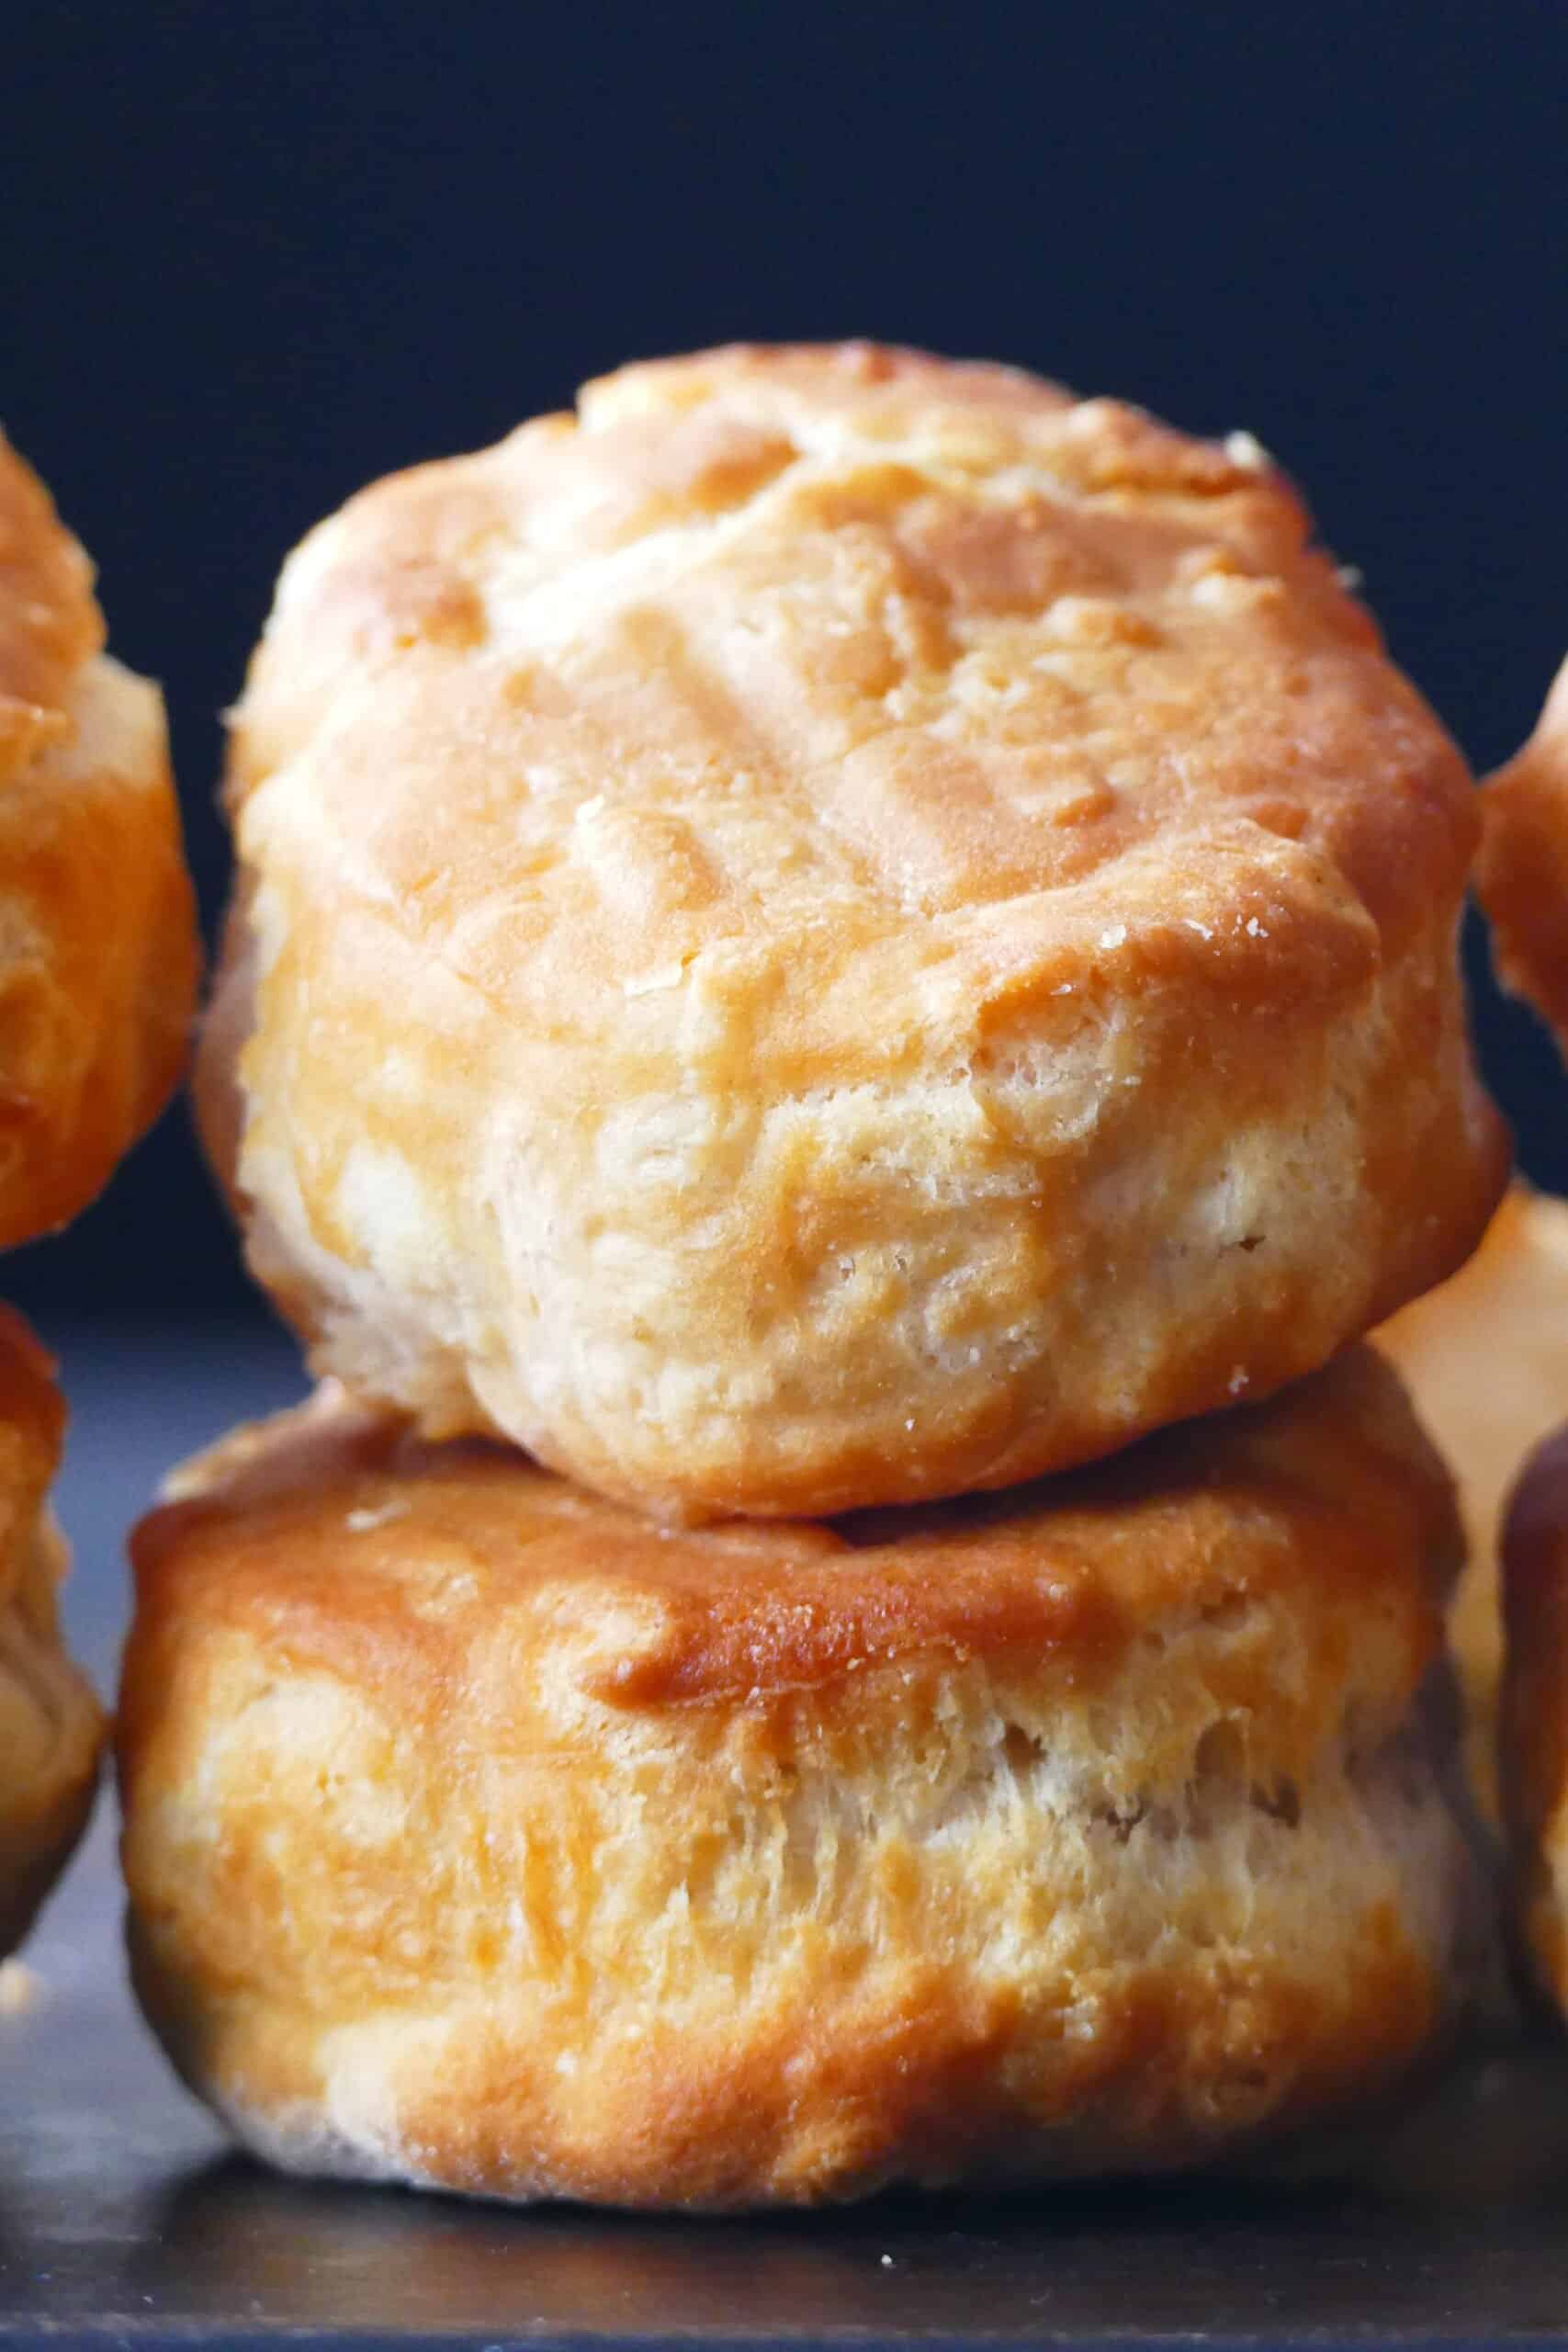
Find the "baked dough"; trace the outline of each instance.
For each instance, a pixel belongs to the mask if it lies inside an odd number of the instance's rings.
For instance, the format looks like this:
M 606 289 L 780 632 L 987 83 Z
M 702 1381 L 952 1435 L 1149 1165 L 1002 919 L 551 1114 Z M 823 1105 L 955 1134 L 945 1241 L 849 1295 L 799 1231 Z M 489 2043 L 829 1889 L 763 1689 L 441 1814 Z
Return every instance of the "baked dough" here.
M 193 899 L 183 859 L 162 702 L 156 688 L 107 657 L 87 557 L 59 522 L 43 486 L 0 436 L 0 1249 L 64 1225 L 97 1193 L 117 1163 L 169 1098 L 185 1058 L 195 997 L 197 955 Z
M 0 1306 L 0 1957 L 15 1947 L 79 1838 L 96 1783 L 104 1725 L 96 1700 L 62 1645 L 54 1595 L 67 1558 L 45 1500 L 58 1464 L 65 1414 L 50 1362 L 17 1316 Z
M 1528 1000 L 1552 1027 L 1564 1055 L 1568 1057 L 1568 668 L 1563 664 L 1532 739 L 1516 759 L 1491 779 L 1482 796 L 1483 831 L 1477 876 L 1479 892 L 1492 926 L 1494 953 L 1499 978 L 1509 989 Z
M 186 1470 L 132 1542 L 139 1606 L 126 1657 L 119 1736 L 135 1975 L 148 2015 L 183 2075 L 253 2150 L 289 2168 L 503 2196 L 711 2208 L 850 2198 L 888 2182 L 1001 2182 L 1187 2165 L 1282 2138 L 1398 2081 L 1454 2019 L 1483 1908 L 1444 1781 L 1455 1721 L 1441 1701 L 1442 1602 L 1461 1546 L 1450 1487 L 1385 1363 L 1361 1350 L 1269 1403 L 1152 1440 L 1105 1466 L 1004 1497 L 840 1521 L 670 1532 L 481 1442 L 425 1445 L 337 1394 L 232 1440 Z
M 1539 1981 L 1559 2007 L 1568 2011 L 1568 1426 L 1539 1446 L 1518 1482 L 1504 1529 L 1503 1563 L 1506 1638 L 1500 1758 L 1505 1818 L 1509 1830 L 1521 1939 Z
M 863 346 L 731 350 L 623 371 L 486 453 L 406 473 L 355 499 L 291 557 L 235 723 L 230 791 L 243 877 L 200 1086 L 211 1150 L 237 1196 L 253 1267 L 309 1341 L 312 1366 L 414 1415 L 428 1435 L 501 1432 L 558 1468 L 671 1518 L 827 1511 L 998 1487 L 1114 1450 L 1151 1427 L 1275 1390 L 1450 1271 L 1476 1242 L 1504 1182 L 1504 1142 L 1469 1060 L 1453 936 L 1477 826 L 1463 763 L 1318 551 L 1296 497 L 1248 442 L 1214 447 L 1013 371 Z
M 1529 1453 L 1568 1415 L 1568 1203 L 1516 1183 L 1506 1197 L 1478 1252 L 1450 1282 L 1410 1305 L 1373 1335 L 1401 1374 L 1421 1417 L 1457 1476 L 1469 1558 L 1450 1615 L 1450 1636 L 1468 1701 L 1467 1756 L 1487 1814 L 1496 1815 L 1496 1724 L 1502 1647 L 1497 1558 L 1504 1507 Z

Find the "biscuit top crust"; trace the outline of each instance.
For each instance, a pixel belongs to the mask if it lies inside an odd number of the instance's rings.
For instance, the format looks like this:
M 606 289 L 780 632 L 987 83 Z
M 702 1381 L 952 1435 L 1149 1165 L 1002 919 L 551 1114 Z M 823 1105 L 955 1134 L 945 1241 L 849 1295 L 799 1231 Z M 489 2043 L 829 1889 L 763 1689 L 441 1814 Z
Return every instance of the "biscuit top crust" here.
M 39 1515 L 59 1464 L 66 1419 L 64 1401 L 55 1381 L 53 1362 L 16 1311 L 0 1305 L 0 1611 L 15 1600 L 36 1552 L 35 1537 Z
M 537 1034 L 614 1034 L 627 1051 L 666 1052 L 687 982 L 686 1056 L 705 1020 L 773 1055 L 784 1084 L 886 1068 L 893 1039 L 977 994 L 1001 1015 L 1111 970 L 1119 992 L 1179 988 L 1264 1003 L 1355 983 L 1460 890 L 1476 833 L 1466 767 L 1309 534 L 1298 497 L 1245 435 L 1224 447 L 1188 438 L 1113 401 L 1080 401 L 1022 372 L 858 345 L 738 348 L 628 368 L 586 387 L 577 413 L 532 421 L 491 451 L 405 472 L 356 497 L 291 557 L 235 723 L 231 777 L 243 851 L 265 860 L 267 778 L 287 795 L 283 867 L 307 857 L 336 889 L 434 944 L 446 965 Z
M 131 1542 L 142 1620 L 173 1625 L 187 1611 L 248 1624 L 351 1680 L 407 1673 L 411 1699 L 460 1686 L 437 1669 L 441 1645 L 493 1651 L 512 1673 L 558 1674 L 617 1710 L 758 1702 L 935 1653 L 1029 1676 L 1061 1669 L 1080 1690 L 1114 1673 L 1131 1647 L 1193 1628 L 1213 1628 L 1212 1671 L 1235 1704 L 1334 1718 L 1359 1697 L 1378 1707 L 1403 1704 L 1441 1648 L 1441 1600 L 1461 1550 L 1450 1483 L 1382 1360 L 1360 1349 L 1277 1398 L 1154 1438 L 1096 1469 L 961 1503 L 854 1514 L 834 1522 L 729 1523 L 699 1531 L 666 1529 L 536 1468 L 522 1455 L 479 1442 L 430 1445 L 327 1385 L 307 1407 L 235 1434 L 178 1472 Z
M 103 645 L 104 626 L 93 594 L 93 569 L 82 547 L 62 525 L 44 485 L 0 434 L 0 783 L 24 767 L 48 742 L 66 740 L 72 729 L 65 707 L 79 670 Z

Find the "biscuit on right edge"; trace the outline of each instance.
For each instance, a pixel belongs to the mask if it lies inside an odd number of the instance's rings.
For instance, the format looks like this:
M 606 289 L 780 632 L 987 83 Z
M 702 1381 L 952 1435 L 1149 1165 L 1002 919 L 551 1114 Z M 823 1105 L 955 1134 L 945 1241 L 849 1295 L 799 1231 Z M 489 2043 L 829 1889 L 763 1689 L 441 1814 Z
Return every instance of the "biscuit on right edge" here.
M 186 1469 L 133 1539 L 138 1611 L 126 1656 L 118 1740 L 135 1980 L 147 2014 L 186 2081 L 256 2154 L 291 2169 L 501 2197 L 708 2210 L 847 2199 L 892 2183 L 974 2186 L 1164 2170 L 1239 2156 L 1362 2112 L 1444 2046 L 1464 2007 L 1488 1912 L 1458 1811 L 1441 1617 L 1461 1544 L 1450 1486 L 1387 1365 L 1363 1350 L 1269 1403 L 1153 1441 L 1102 1467 L 1002 1497 L 840 1521 L 669 1532 L 487 1443 L 429 1444 L 337 1395 L 232 1439 Z
M 1404 1378 L 1421 1419 L 1455 1474 L 1467 1538 L 1467 1564 L 1450 1614 L 1450 1636 L 1467 1702 L 1467 1757 L 1489 1818 L 1496 1819 L 1496 1719 L 1503 1652 L 1498 1562 L 1505 1510 L 1528 1455 L 1568 1412 L 1568 1202 L 1514 1183 L 1476 1253 L 1452 1280 L 1411 1304 L 1371 1337 Z
M 1503 1813 L 1512 1851 L 1517 1919 L 1526 1957 L 1540 1986 L 1559 2008 L 1568 2013 L 1568 1425 L 1539 1446 L 1519 1477 L 1502 1538 L 1505 1649 L 1499 1754 Z
M 312 1369 L 416 1418 L 427 1436 L 502 1435 L 564 1474 L 672 1520 L 828 1513 L 999 1487 L 1111 1453 L 1155 1428 L 1273 1392 L 1452 1272 L 1477 1242 L 1506 1177 L 1506 1144 L 1471 1060 L 1454 939 L 1478 824 L 1465 764 L 1319 548 L 1292 488 L 1246 436 L 1211 445 L 1011 369 L 857 345 L 731 349 L 624 369 L 489 450 L 383 481 L 315 530 L 288 560 L 234 721 L 229 789 L 241 878 L 197 1095 L 257 1274 L 308 1341 Z
M 1568 663 L 1563 663 L 1530 741 L 1488 782 L 1481 797 L 1483 840 L 1477 864 L 1476 887 L 1491 925 L 1497 971 L 1505 986 L 1529 1002 L 1552 1029 L 1563 1056 L 1568 1058 Z

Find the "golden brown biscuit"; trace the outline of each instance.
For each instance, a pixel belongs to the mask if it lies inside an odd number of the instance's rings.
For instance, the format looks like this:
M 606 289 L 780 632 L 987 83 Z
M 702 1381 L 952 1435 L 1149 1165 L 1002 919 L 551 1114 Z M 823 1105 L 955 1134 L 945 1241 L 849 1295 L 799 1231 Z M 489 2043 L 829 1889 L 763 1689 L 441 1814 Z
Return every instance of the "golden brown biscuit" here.
M 119 1159 L 165 1103 L 184 1060 L 197 976 L 194 905 L 183 857 L 160 694 L 102 652 L 103 628 L 86 555 L 60 524 L 43 486 L 0 437 L 0 1249 L 62 1225 L 95 1197 Z
M 1539 1446 L 1519 1480 L 1507 1515 L 1503 1547 L 1506 1653 L 1502 1691 L 1500 1763 L 1504 1811 L 1514 1858 L 1519 1925 L 1529 1960 L 1541 1984 L 1561 2007 L 1568 2009 L 1568 1427 Z
M 139 1609 L 126 1659 L 119 1737 L 136 1973 L 145 2007 L 183 2075 L 252 2148 L 289 2167 L 502 2195 L 711 2207 L 853 2197 L 887 2181 L 998 2181 L 1187 2165 L 1275 2137 L 1396 2081 L 1452 2020 L 1482 1905 L 1441 1782 L 1454 1732 L 1439 1691 L 1443 1600 L 1461 1544 L 1450 1485 L 1385 1364 L 1362 1350 L 1269 1403 L 1156 1438 L 1105 1466 L 1008 1496 L 820 1523 L 667 1531 L 483 1443 L 423 1444 L 338 1394 L 235 1438 L 187 1469 L 133 1540 Z
M 96 1700 L 62 1648 L 54 1596 L 66 1562 L 65 1548 L 47 1507 L 48 1489 L 58 1466 L 65 1412 L 50 1361 L 16 1314 L 0 1306 L 0 1957 L 18 1941 L 81 1833 L 96 1787 L 104 1725 Z
M 1475 1243 L 1503 1182 L 1504 1145 L 1470 1063 L 1452 940 L 1476 825 L 1463 764 L 1318 551 L 1292 491 L 1246 444 L 1232 455 L 1013 371 L 859 346 L 730 351 L 623 371 L 483 455 L 419 469 L 356 498 L 291 558 L 235 724 L 231 790 L 243 879 L 201 1083 L 208 1136 L 239 1198 L 252 1265 L 310 1341 L 312 1365 L 414 1414 L 428 1435 L 499 1431 L 558 1468 L 672 1517 L 828 1511 L 995 1487 L 1112 1450 L 1153 1426 L 1276 1389 L 1453 1268 Z
M 1568 665 L 1561 669 L 1532 740 L 1490 781 L 1482 796 L 1483 842 L 1477 866 L 1477 888 L 1492 926 L 1495 967 L 1504 985 L 1530 1002 L 1553 1029 L 1563 1053 L 1568 1057 Z
M 1497 1561 L 1503 1507 L 1532 1446 L 1568 1414 L 1568 1203 L 1514 1184 L 1475 1256 L 1450 1282 L 1413 1303 L 1372 1336 L 1401 1374 L 1425 1422 L 1457 1476 L 1469 1559 L 1450 1615 L 1450 1634 L 1468 1701 L 1467 1754 L 1473 1778 L 1490 1815 L 1496 1815 L 1495 1739 L 1502 1645 Z

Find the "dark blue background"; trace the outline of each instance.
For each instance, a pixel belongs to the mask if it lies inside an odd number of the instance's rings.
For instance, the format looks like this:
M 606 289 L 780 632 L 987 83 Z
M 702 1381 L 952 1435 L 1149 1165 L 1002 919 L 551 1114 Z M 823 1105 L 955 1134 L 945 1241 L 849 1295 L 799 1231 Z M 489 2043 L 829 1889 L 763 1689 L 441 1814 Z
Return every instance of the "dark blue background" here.
M 221 893 L 223 844 L 209 806 L 222 703 L 235 692 L 281 556 L 309 524 L 378 471 L 487 439 L 622 358 L 739 335 L 879 334 L 1030 363 L 1085 389 L 1120 391 L 1198 431 L 1248 426 L 1308 485 L 1326 539 L 1361 569 L 1394 648 L 1483 769 L 1525 735 L 1568 636 L 1568 6 L 1559 0 L 1287 5 L 860 5 L 429 6 L 404 0 L 199 0 L 175 6 L 50 4 L 11 12 L 0 45 L 0 413 L 97 557 L 117 650 L 167 683 L 195 859 L 209 914 Z M 69 1237 L 11 1260 L 7 1293 L 36 1308 L 233 1308 L 244 1296 L 232 1246 L 176 1115 Z M 1487 1061 L 1536 1174 L 1568 1187 L 1568 1094 L 1530 1022 L 1484 995 L 1480 1016 Z

